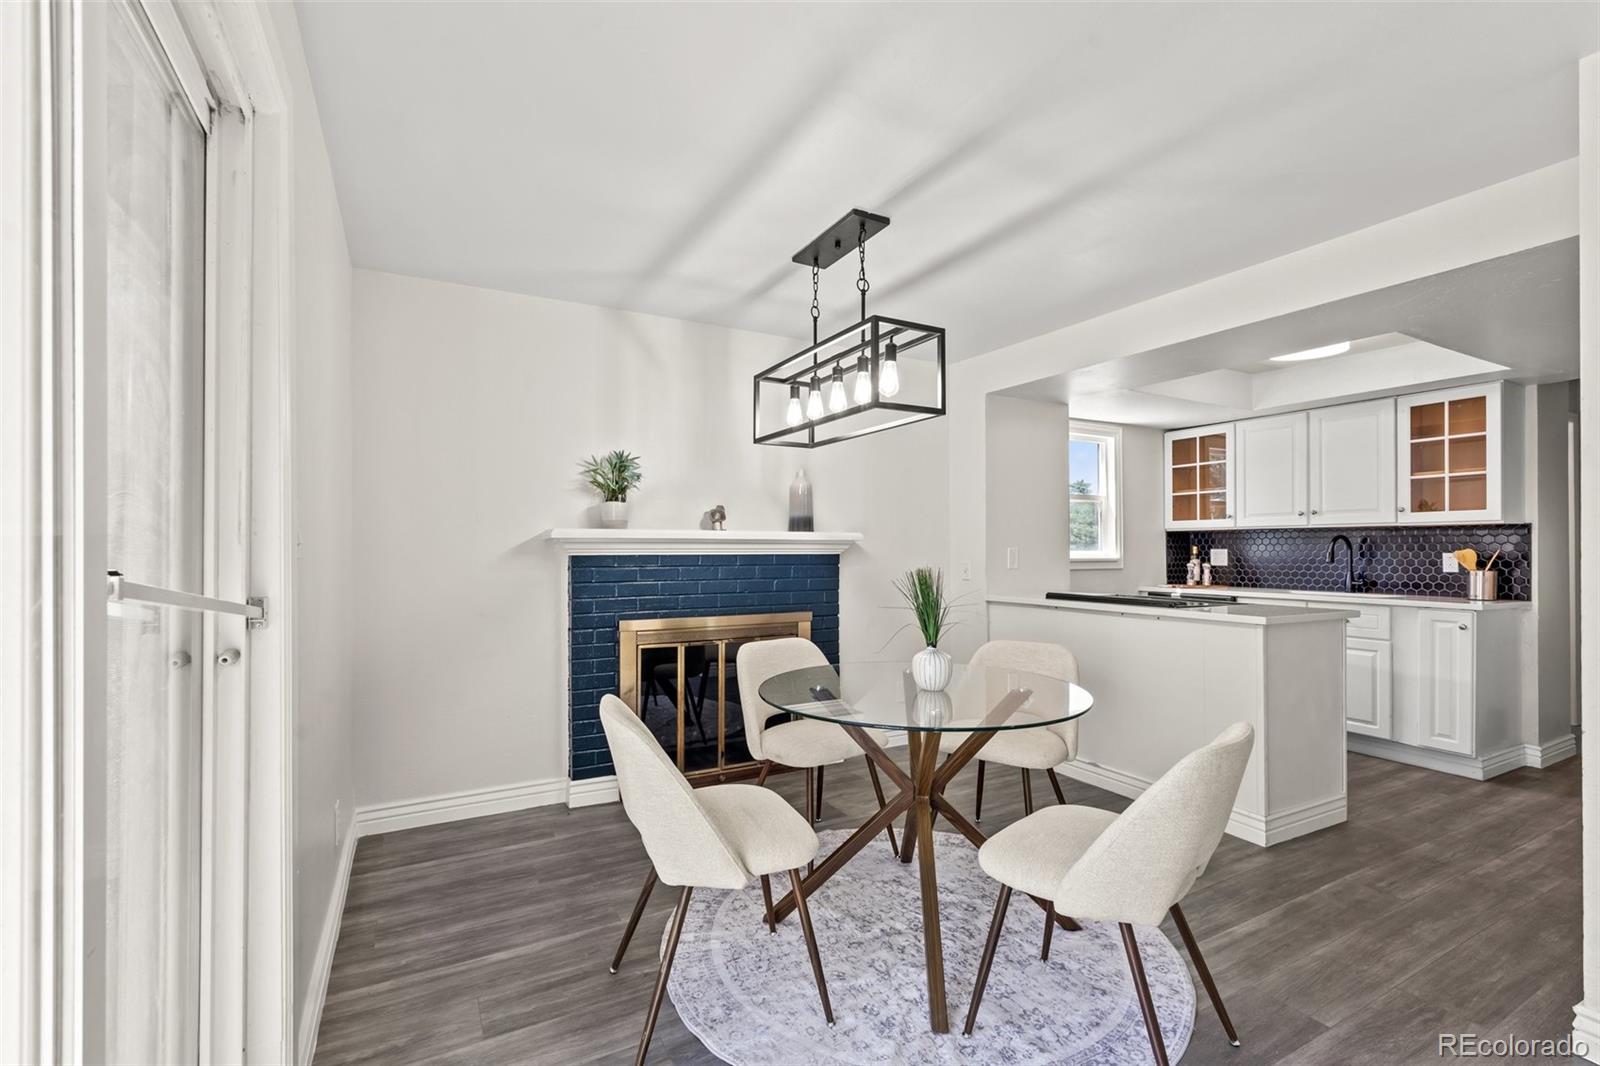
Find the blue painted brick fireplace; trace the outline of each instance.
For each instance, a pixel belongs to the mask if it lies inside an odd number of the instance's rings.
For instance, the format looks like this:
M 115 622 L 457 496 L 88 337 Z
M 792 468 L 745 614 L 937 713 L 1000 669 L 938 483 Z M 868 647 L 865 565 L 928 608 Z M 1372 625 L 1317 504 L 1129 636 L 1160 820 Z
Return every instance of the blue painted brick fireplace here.
M 641 555 L 573 555 L 569 561 L 570 775 L 574 780 L 607 776 L 615 772 L 599 721 L 598 706 L 602 694 L 617 692 L 619 673 L 617 625 L 621 619 L 750 614 L 784 610 L 809 610 L 812 614 L 812 639 L 832 663 L 838 661 L 839 557 L 835 554 L 785 554 Z

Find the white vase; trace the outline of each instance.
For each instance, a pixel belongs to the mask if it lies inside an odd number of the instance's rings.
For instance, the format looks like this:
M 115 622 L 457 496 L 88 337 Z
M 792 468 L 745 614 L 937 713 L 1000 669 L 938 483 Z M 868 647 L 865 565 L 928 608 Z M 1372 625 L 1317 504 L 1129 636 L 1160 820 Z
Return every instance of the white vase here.
M 626 528 L 628 524 L 628 505 L 626 501 L 606 501 L 599 504 L 599 516 L 601 527 L 616 529 Z
M 953 715 L 953 704 L 950 696 L 944 691 L 919 690 L 915 695 L 913 710 L 915 724 L 932 729 L 942 727 L 949 723 Z
M 918 688 L 925 691 L 936 692 L 942 691 L 949 685 L 952 675 L 952 660 L 950 656 L 933 646 L 928 646 L 914 656 L 911 665 L 913 679 Z

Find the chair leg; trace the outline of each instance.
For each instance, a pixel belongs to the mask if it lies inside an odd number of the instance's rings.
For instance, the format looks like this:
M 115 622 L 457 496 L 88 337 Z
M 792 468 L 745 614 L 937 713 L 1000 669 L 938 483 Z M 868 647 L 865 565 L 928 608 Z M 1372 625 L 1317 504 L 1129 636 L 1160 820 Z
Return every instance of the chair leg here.
M 816 938 L 809 914 L 809 910 L 802 887 L 799 869 L 790 870 L 790 877 L 796 904 L 796 910 L 800 918 L 803 935 L 807 945 L 814 976 L 826 1021 L 830 1026 L 834 1025 L 834 1020 Z
M 822 819 L 824 774 L 825 767 L 820 766 L 816 767 L 816 802 L 812 818 L 813 825 Z
M 1031 788 L 1031 775 L 1029 769 L 1023 768 L 1021 771 L 1023 799 L 1024 816 L 1033 814 L 1034 809 Z
M 1136 992 L 1144 1018 L 1150 1042 L 1157 1066 L 1169 1066 L 1159 1023 L 1132 925 L 1127 923 L 1120 923 L 1121 934 L 1131 969 Z
M 1056 917 L 1053 902 L 1047 907 L 1045 917 L 1042 948 L 1040 957 L 1042 961 L 1048 961 L 1053 932 L 1056 922 Z
M 760 880 L 764 901 L 766 922 L 770 933 L 776 933 L 776 923 L 773 905 L 773 898 L 771 890 L 770 879 L 768 875 L 761 875 Z
M 963 1031 L 964 1036 L 972 1036 L 982 997 L 990 971 L 1012 892 L 1009 886 L 1002 885 L 980 964 L 974 989 Z
M 648 871 L 644 884 L 638 897 L 615 954 L 608 971 L 613 974 L 617 973 L 626 951 L 657 879 L 653 865 Z
M 981 814 L 985 768 L 985 763 L 981 760 L 977 760 L 977 779 L 974 821 L 981 822 Z
M 1171 914 L 1216 1012 L 1229 1041 L 1234 1048 L 1241 1046 L 1238 1036 L 1226 1010 L 1219 992 L 1201 954 L 1198 944 L 1179 906 L 1175 904 L 1171 909 Z
M 885 807 L 886 803 L 877 768 L 869 756 L 865 760 L 880 812 Z M 899 850 L 892 823 L 885 826 L 888 841 L 891 847 L 891 851 L 897 858 Z
M 1066 801 L 1058 776 L 1053 768 L 1049 768 L 1046 772 L 1049 780 L 1059 804 L 1066 805 Z
M 812 768 L 805 768 L 805 777 L 804 813 L 808 824 L 815 825 L 815 782 L 816 770 Z
M 644 1030 L 635 1060 L 635 1066 L 643 1066 L 669 980 L 670 973 L 685 921 L 692 890 L 689 886 L 685 886 L 673 917 L 666 947 L 660 966 L 657 983 L 651 999 Z
M 758 787 L 764 786 L 773 765 L 770 760 L 763 760 L 760 765 L 760 769 L 757 777 L 755 783 Z

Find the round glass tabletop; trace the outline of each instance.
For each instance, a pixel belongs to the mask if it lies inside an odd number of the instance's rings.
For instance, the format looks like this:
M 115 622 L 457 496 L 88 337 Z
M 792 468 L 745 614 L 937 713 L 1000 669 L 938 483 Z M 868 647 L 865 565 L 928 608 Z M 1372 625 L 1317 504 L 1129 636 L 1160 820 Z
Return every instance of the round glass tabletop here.
M 908 662 L 846 662 L 839 667 L 821 666 L 779 673 L 763 682 L 758 693 L 768 704 L 798 716 L 867 728 L 929 732 L 959 732 L 1034 728 L 1072 720 L 1092 708 L 1093 696 L 1081 686 L 1047 676 L 998 667 L 955 665 L 950 685 L 942 692 L 920 691 L 911 678 Z

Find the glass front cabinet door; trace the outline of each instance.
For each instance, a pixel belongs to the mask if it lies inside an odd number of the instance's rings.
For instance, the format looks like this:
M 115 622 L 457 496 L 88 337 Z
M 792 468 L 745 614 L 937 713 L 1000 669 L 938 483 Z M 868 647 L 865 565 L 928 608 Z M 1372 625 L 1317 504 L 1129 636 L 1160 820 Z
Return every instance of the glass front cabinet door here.
M 1514 521 L 1518 517 L 1505 507 L 1506 451 L 1520 439 L 1519 396 L 1506 397 L 1506 390 L 1517 388 L 1497 383 L 1400 397 L 1397 406 L 1398 449 L 1397 454 L 1397 521 L 1411 524 Z
M 1168 432 L 1165 436 L 1166 459 L 1165 472 L 1166 529 L 1226 528 L 1234 525 L 1235 464 L 1234 426 L 1230 423 Z

